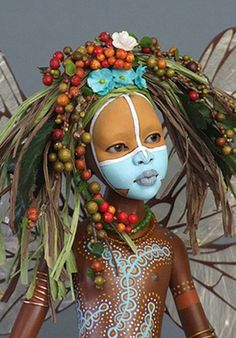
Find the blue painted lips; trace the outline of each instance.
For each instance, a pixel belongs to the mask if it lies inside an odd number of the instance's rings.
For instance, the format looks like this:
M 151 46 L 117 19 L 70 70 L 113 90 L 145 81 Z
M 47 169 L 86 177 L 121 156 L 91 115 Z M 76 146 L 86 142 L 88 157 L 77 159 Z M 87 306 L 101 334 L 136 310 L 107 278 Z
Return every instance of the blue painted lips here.
M 157 176 L 159 175 L 157 171 L 153 169 L 151 170 L 149 170 L 143 171 L 143 173 L 137 177 L 134 181 L 134 183 L 136 183 L 140 185 L 146 186 L 150 186 L 154 184 L 155 184 L 156 180 L 157 180 Z

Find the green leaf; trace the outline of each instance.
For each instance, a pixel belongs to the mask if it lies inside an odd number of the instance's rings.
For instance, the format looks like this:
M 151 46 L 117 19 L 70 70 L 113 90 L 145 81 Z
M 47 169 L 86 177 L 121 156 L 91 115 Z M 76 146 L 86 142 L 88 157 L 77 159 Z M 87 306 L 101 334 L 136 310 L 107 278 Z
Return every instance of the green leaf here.
M 97 256 L 100 257 L 101 257 L 104 250 L 104 248 L 102 244 L 98 242 L 94 243 L 92 243 L 89 249 L 92 254 Z
M 20 263 L 20 276 L 22 284 L 28 285 L 28 262 L 29 264 L 28 254 L 29 234 L 27 227 L 28 219 L 25 217 L 24 216 L 22 223 L 22 229 L 20 246 L 21 250 Z
M 4 264 L 5 264 L 6 261 L 5 246 L 3 235 L 1 231 L 1 227 L 0 230 L 0 266 Z M 2 218 L 0 221 L 0 227 L 2 223 Z
M 65 224 L 70 227 L 70 231 L 69 233 L 65 233 L 64 238 L 64 245 L 62 250 L 59 255 L 51 273 L 51 277 L 55 279 L 55 280 L 59 280 L 60 275 L 64 265 L 68 258 L 71 257 L 71 250 L 75 237 L 79 220 L 80 210 L 80 194 L 77 187 L 75 185 L 74 202 L 74 209 L 72 217 L 70 224 Z
M 178 61 L 179 61 L 179 50 L 180 49 L 176 48 L 175 53 L 175 60 Z
M 75 74 L 76 70 L 76 66 L 72 61 L 68 60 L 65 65 L 65 73 L 69 76 L 73 76 Z
M 56 84 L 52 84 L 54 85 L 45 88 L 39 92 L 38 92 L 27 99 L 18 107 L 17 111 L 13 114 L 11 118 L 7 123 L 3 130 L 0 134 L 0 144 L 2 143 L 11 132 L 16 123 L 23 117 L 31 105 L 38 100 L 39 100 L 45 96 L 54 88 Z
M 37 176 L 40 172 L 41 168 L 41 164 L 43 155 L 43 151 L 45 147 L 49 137 L 53 129 L 54 122 L 55 121 L 51 120 L 44 125 L 35 136 L 21 162 L 20 177 L 16 201 L 15 213 L 16 217 L 15 216 L 16 225 L 19 223 L 28 205 L 29 199 L 29 192 L 34 191 Z
M 140 44 L 142 48 L 147 48 L 151 46 L 152 44 L 152 38 L 147 36 L 143 37 L 140 41 Z
M 124 240 L 129 246 L 134 253 L 136 254 L 137 252 L 137 247 L 136 245 L 127 233 L 120 233 L 121 236 Z
M 92 90 L 93 89 L 88 88 L 90 87 L 85 86 L 81 88 L 81 91 L 82 95 L 86 97 L 87 96 L 92 96 L 94 94 Z
M 92 268 L 88 268 L 86 274 L 87 272 L 87 276 L 91 278 L 93 281 L 95 278 L 95 273 L 93 269 Z
M 211 125 L 213 121 L 211 116 L 210 111 L 203 103 L 199 102 L 191 102 L 186 94 L 179 94 L 180 99 L 188 116 L 192 123 L 194 127 L 198 129 L 207 130 L 209 124 L 210 125 Z
M 129 32 L 129 35 L 134 38 L 135 38 L 138 43 L 139 41 L 139 40 L 135 34 L 134 32 Z
M 96 199 L 92 199 L 97 203 L 100 204 L 104 202 L 104 200 L 100 198 L 94 198 Z

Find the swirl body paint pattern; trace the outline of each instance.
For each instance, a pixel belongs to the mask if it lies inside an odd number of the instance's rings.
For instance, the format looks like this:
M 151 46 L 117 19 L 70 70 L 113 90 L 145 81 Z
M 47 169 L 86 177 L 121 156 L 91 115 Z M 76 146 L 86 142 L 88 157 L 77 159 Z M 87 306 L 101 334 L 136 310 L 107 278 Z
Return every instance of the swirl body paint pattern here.
M 119 274 L 117 277 L 112 256 L 106 245 L 102 257 L 105 267 L 107 281 L 107 288 L 95 290 L 96 296 L 91 295 L 94 289 L 92 282 L 90 291 L 89 287 L 84 288 L 82 279 L 75 282 L 75 287 L 77 296 L 76 305 L 78 320 L 78 338 L 89 338 L 102 337 L 113 338 L 122 337 L 143 338 L 160 337 L 161 316 L 164 310 L 164 303 L 161 296 L 163 292 L 159 285 L 158 280 L 163 278 L 167 271 L 171 270 L 172 258 L 172 248 L 169 241 L 160 239 L 158 242 L 152 239 L 144 239 L 136 244 L 138 249 L 135 255 L 125 246 L 120 244 L 118 240 L 111 240 L 110 243 L 117 266 Z M 81 252 L 85 253 L 85 257 L 91 264 L 92 257 L 88 249 L 88 242 L 86 239 L 81 242 Z M 84 275 L 81 270 L 80 279 Z M 88 279 L 87 279 L 84 285 L 88 285 Z

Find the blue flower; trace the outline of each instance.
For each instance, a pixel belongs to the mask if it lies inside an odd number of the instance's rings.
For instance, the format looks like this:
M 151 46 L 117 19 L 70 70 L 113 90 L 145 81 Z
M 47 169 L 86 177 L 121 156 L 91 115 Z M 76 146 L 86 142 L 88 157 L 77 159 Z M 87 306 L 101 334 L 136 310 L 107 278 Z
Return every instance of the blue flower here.
M 88 84 L 94 92 L 100 95 L 105 95 L 111 91 L 114 87 L 113 77 L 112 72 L 108 69 L 104 68 L 106 69 L 96 70 L 91 72 L 88 77 L 87 82 Z
M 133 69 L 127 70 L 120 70 L 114 69 L 113 71 L 112 69 L 113 80 L 115 84 L 116 89 L 117 88 L 125 86 L 134 84 L 133 80 L 134 80 L 136 75 L 134 70 Z
M 143 89 L 147 88 L 147 84 L 145 79 L 142 78 L 143 74 L 144 74 L 147 67 L 146 66 L 142 66 L 140 65 L 136 70 L 136 76 L 134 80 L 135 83 L 138 88 Z

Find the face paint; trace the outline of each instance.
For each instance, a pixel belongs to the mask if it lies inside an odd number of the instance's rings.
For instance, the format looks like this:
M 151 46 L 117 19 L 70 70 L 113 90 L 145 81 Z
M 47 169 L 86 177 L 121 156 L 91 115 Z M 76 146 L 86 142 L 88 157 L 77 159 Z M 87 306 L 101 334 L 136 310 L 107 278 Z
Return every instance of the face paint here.
M 130 112 L 132 117 L 131 122 L 135 133 L 132 137 L 133 140 L 135 136 L 135 146 L 133 150 L 125 155 L 120 157 L 111 159 L 98 161 L 96 152 L 93 142 L 92 145 L 92 149 L 96 163 L 102 175 L 108 184 L 115 190 L 119 191 L 123 190 L 127 191 L 127 197 L 142 200 L 148 200 L 156 195 L 161 186 L 161 180 L 165 178 L 168 164 L 168 155 L 166 146 L 163 144 L 160 146 L 150 148 L 143 145 L 140 138 L 140 133 L 139 120 L 133 103 L 131 99 L 128 95 L 123 95 L 123 96 L 128 104 Z M 103 106 L 96 114 L 91 124 L 90 132 L 93 133 L 93 128 L 97 118 L 105 106 Z M 150 103 L 144 95 L 139 95 L 143 97 Z M 111 100 L 105 104 L 107 105 L 114 100 Z
M 168 163 L 168 157 L 166 145 L 151 149 L 143 147 L 141 150 L 139 146 L 132 152 L 127 155 L 117 159 L 100 162 L 100 169 L 107 182 L 115 189 L 128 189 L 127 197 L 142 200 L 148 200 L 155 196 L 161 187 L 161 181 L 166 175 Z

